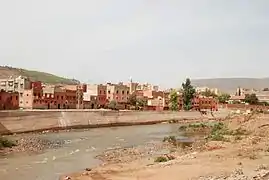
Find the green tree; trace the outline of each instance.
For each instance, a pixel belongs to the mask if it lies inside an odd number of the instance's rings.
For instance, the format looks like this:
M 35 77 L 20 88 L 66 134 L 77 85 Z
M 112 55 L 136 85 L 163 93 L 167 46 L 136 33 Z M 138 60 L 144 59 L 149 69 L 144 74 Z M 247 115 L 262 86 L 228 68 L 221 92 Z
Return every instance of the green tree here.
M 259 103 L 259 101 L 256 95 L 257 94 L 247 94 L 245 97 L 245 101 L 244 99 L 245 102 L 250 104 L 255 105 Z
M 191 108 L 191 103 L 193 102 L 191 102 L 194 96 L 195 92 L 195 90 L 191 84 L 191 82 L 189 78 L 187 78 L 185 83 L 182 83 L 183 93 L 183 105 L 185 110 L 190 110 Z
M 134 93 L 130 95 L 128 101 L 129 104 L 133 106 L 136 106 L 137 104 L 137 98 L 135 93 Z
M 117 102 L 114 100 L 113 100 L 109 102 L 108 107 L 109 109 L 116 110 L 117 108 Z
M 172 90 L 170 93 L 169 103 L 171 111 L 172 110 L 173 111 L 177 111 L 179 107 L 178 106 L 178 95 L 176 90 Z
M 145 99 L 137 99 L 137 108 L 142 109 L 147 105 L 147 100 Z
M 225 93 L 222 94 L 218 96 L 218 101 L 221 103 L 225 103 L 229 100 L 231 96 L 229 94 Z

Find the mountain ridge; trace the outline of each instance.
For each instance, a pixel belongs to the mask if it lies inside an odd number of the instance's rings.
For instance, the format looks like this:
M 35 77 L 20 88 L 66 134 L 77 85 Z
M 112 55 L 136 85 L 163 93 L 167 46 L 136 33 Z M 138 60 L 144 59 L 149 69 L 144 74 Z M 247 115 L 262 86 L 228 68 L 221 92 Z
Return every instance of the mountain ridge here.
M 71 79 L 62 77 L 49 73 L 33 70 L 29 70 L 25 69 L 12 67 L 6 66 L 0 66 L 0 79 L 3 79 L 11 77 L 24 76 L 30 78 L 31 81 L 40 81 L 49 84 L 69 84 L 71 85 L 80 83 L 81 82 L 75 79 Z
M 269 78 L 267 77 L 261 78 L 241 77 L 236 77 L 234 78 L 218 78 L 198 79 L 194 79 L 192 80 L 192 84 L 195 86 L 203 87 L 204 86 L 211 88 L 217 88 L 221 90 L 222 91 L 227 92 L 234 91 L 239 87 L 251 89 L 253 88 L 256 89 L 261 89 L 269 87 Z

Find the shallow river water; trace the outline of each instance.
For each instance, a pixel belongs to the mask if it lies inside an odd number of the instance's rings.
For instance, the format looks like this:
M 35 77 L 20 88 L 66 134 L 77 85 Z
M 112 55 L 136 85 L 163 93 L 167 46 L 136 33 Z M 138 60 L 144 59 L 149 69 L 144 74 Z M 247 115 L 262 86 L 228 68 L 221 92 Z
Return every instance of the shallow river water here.
M 0 179 L 7 180 L 58 180 L 59 176 L 63 174 L 82 170 L 88 167 L 93 167 L 101 163 L 94 157 L 109 148 L 122 147 L 126 147 L 142 145 L 149 142 L 162 140 L 164 136 L 171 135 L 183 135 L 178 130 L 179 124 L 158 124 L 156 125 L 136 126 L 124 127 L 104 128 L 84 130 L 79 130 L 68 132 L 51 133 L 39 135 L 34 135 L 51 140 L 63 140 L 66 142 L 62 147 L 55 149 L 48 149 L 41 154 L 33 154 L 29 155 L 25 154 L 21 154 L 5 157 L 0 157 Z

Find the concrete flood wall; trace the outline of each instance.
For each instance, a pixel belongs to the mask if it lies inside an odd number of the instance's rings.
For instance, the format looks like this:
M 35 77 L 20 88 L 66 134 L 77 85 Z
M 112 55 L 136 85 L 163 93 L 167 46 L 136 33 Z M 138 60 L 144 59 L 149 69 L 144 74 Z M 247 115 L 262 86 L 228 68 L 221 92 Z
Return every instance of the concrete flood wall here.
M 114 126 L 132 125 L 139 124 L 150 124 L 159 123 L 165 121 L 173 120 L 194 119 L 201 118 L 200 112 L 172 112 L 166 111 L 160 112 L 152 111 L 140 111 L 142 112 L 134 111 L 69 111 L 9 111 L 7 112 L 0 112 L 0 134 L 7 134 L 16 133 L 29 132 L 58 129 L 77 128 L 105 127 Z

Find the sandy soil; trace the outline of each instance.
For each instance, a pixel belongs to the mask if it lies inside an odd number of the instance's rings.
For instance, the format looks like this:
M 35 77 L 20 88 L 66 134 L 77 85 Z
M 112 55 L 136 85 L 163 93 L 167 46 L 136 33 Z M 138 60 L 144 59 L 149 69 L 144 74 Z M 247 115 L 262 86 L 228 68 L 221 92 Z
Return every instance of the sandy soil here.
M 269 179 L 269 171 L 268 167 L 269 163 L 269 115 L 259 114 L 254 115 L 243 115 L 226 118 L 223 122 L 228 125 L 229 129 L 234 130 L 239 128 L 247 131 L 247 134 L 228 136 L 229 142 L 217 141 L 197 142 L 190 148 L 185 149 L 177 148 L 168 154 L 176 158 L 167 162 L 159 163 L 153 162 L 157 155 L 153 153 L 144 153 L 150 149 L 121 150 L 122 153 L 112 152 L 114 158 L 108 158 L 112 161 L 107 161 L 102 165 L 93 169 L 88 169 L 83 172 L 75 173 L 61 177 L 60 179 L 83 180 L 167 180 L 186 180 L 191 179 L 195 180 L 224 179 Z M 153 150 L 158 151 L 168 148 L 167 144 L 164 146 L 159 145 Z M 108 153 L 105 157 L 110 157 Z

